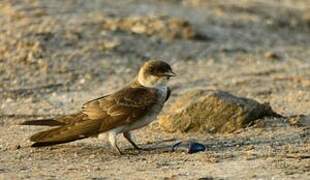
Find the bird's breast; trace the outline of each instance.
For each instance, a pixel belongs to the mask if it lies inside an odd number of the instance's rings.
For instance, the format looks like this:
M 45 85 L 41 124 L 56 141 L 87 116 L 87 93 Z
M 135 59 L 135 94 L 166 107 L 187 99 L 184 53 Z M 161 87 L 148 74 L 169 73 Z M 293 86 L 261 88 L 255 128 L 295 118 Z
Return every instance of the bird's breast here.
M 134 122 L 130 124 L 126 125 L 122 127 L 121 131 L 124 132 L 132 130 L 141 128 L 149 124 L 156 119 L 157 116 L 160 112 L 166 100 L 168 93 L 168 87 L 162 87 L 158 88 L 155 89 L 157 89 L 158 97 L 157 103 L 153 105 L 154 106 L 150 109 L 148 111 L 144 117 L 142 117 Z
M 167 99 L 170 93 L 169 91 L 170 91 L 168 87 L 166 86 L 161 86 L 157 88 L 156 87 L 158 95 L 159 99 L 158 99 L 160 104 L 163 105 L 164 103 Z

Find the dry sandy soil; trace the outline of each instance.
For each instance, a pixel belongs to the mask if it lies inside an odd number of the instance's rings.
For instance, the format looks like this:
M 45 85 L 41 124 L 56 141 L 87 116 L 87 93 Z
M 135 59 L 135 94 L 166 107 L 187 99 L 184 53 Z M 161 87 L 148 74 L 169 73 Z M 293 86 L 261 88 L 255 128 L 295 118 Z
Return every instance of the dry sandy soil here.
M 233 1 L 197 0 L 94 0 L 90 1 L 78 0 L 55 1 L 47 0 L 1 0 L 0 5 L 0 174 L 0 179 L 200 179 L 310 179 L 310 131 L 309 127 L 310 95 L 310 2 L 306 0 L 249 0 Z M 168 102 L 167 107 L 183 91 L 194 88 L 215 88 L 227 91 L 237 95 L 255 99 L 261 102 L 269 102 L 275 111 L 287 117 L 304 114 L 304 118 L 264 118 L 255 125 L 231 134 L 169 134 L 161 131 L 157 123 L 136 132 L 136 139 L 140 145 L 152 150 L 138 153 L 122 138 L 120 143 L 127 155 L 118 156 L 110 148 L 104 135 L 98 139 L 92 138 L 68 144 L 38 149 L 30 148 L 30 143 L 27 138 L 32 134 L 45 128 L 18 126 L 21 121 L 75 112 L 87 100 L 101 96 L 120 87 L 134 76 L 140 64 L 150 57 L 167 61 L 172 65 L 178 75 L 170 84 L 173 90 L 172 98 Z M 172 25 L 172 29 L 179 29 L 184 35 L 170 35 L 166 25 L 153 32 L 148 32 L 143 25 L 133 28 L 106 25 L 108 19 L 110 23 L 129 20 L 134 16 L 138 22 L 148 18 L 159 18 L 159 23 L 175 19 L 181 20 L 181 26 Z M 190 155 L 181 151 L 171 152 L 171 147 L 176 141 L 193 139 L 206 145 L 207 151 Z

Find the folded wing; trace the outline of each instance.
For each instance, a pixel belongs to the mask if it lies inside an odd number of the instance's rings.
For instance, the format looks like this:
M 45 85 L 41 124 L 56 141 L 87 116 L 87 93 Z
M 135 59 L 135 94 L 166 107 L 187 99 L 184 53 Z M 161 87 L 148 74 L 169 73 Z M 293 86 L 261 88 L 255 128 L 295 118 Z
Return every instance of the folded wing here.
M 134 122 L 144 116 L 148 111 L 157 101 L 157 93 L 155 89 L 141 87 L 131 88 L 129 87 L 117 92 L 114 94 L 90 101 L 84 104 L 81 112 L 73 115 L 63 117 L 56 120 L 55 124 L 59 123 L 59 127 L 55 128 L 35 134 L 30 138 L 34 143 L 34 147 L 59 144 L 94 136 L 100 133 L 105 132 L 114 128 Z

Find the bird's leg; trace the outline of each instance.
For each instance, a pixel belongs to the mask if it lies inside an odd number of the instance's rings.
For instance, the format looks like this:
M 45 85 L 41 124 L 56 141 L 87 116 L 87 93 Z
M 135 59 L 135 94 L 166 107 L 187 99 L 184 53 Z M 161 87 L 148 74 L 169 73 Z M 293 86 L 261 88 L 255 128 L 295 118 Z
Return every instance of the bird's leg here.
M 112 147 L 117 150 L 120 155 L 124 154 L 120 151 L 120 149 L 117 145 L 117 137 L 116 139 L 117 134 L 114 132 L 109 132 L 109 141 Z
M 128 131 L 129 132 L 124 132 L 123 135 L 134 148 L 138 150 L 142 150 L 142 148 L 138 147 L 134 141 L 132 139 L 132 134 Z

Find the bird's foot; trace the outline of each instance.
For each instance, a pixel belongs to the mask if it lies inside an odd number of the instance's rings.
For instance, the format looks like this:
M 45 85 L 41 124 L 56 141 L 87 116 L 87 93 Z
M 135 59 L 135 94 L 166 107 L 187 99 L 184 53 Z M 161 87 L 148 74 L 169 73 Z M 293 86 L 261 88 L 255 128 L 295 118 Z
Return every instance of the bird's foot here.
M 114 154 L 118 156 L 123 156 L 125 154 L 121 151 L 117 151 L 119 150 L 115 151 L 114 150 Z

